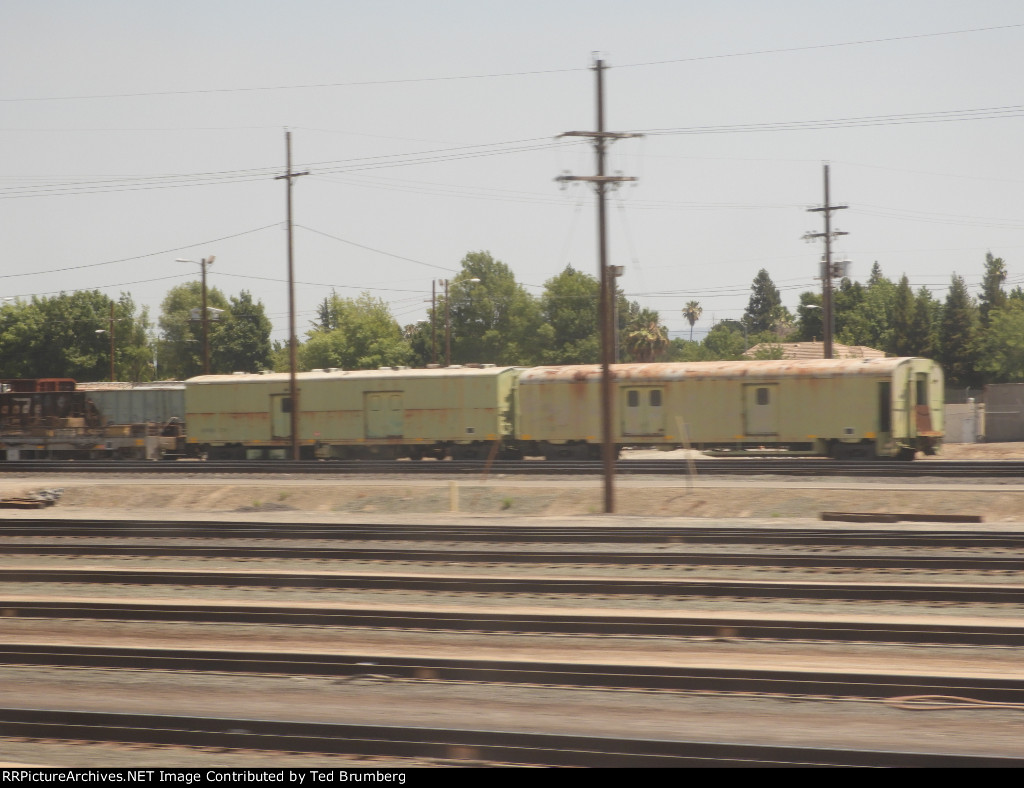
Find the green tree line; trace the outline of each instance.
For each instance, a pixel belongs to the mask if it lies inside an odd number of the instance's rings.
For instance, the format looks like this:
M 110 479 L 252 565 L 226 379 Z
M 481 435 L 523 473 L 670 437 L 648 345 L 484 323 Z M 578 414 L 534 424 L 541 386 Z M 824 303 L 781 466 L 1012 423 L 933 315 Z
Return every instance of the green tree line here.
M 316 308 L 316 317 L 301 337 L 296 359 L 301 370 L 332 367 L 348 369 L 437 364 L 451 364 L 487 363 L 526 366 L 599 362 L 598 279 L 569 266 L 546 281 L 540 296 L 531 295 L 517 280 L 509 266 L 482 251 L 466 254 L 457 273 L 421 322 L 401 327 L 385 302 L 368 294 L 349 299 L 330 292 Z M 0 377 L 71 377 L 81 380 L 109 380 L 111 352 L 117 380 L 183 379 L 203 372 L 203 342 L 200 282 L 190 282 L 169 290 L 156 323 L 123 292 L 116 301 L 96 290 L 4 302 L 0 308 Z M 930 357 L 942 363 L 950 385 L 975 387 L 991 382 L 1024 381 L 1024 289 L 1005 290 L 1008 271 L 1003 260 L 988 253 L 980 294 L 972 297 L 962 276 L 954 274 L 944 301 L 923 287 L 913 291 L 905 275 L 896 283 L 885 276 L 876 262 L 866 283 L 841 278 L 834 295 L 835 342 L 868 346 L 893 355 Z M 690 339 L 670 339 L 658 313 L 615 292 L 616 353 L 621 362 L 722 360 L 741 359 L 750 347 L 762 345 L 758 357 L 780 357 L 782 341 L 822 340 L 822 294 L 803 292 L 794 315 L 786 308 L 767 270 L 762 269 L 752 281 L 749 303 L 741 319 L 718 321 L 699 342 L 692 339 L 693 328 L 705 314 L 699 302 L 691 299 L 680 309 L 690 328 Z M 245 291 L 228 296 L 215 287 L 208 290 L 210 367 L 213 374 L 289 369 L 288 347 L 270 341 L 271 325 L 262 304 Z

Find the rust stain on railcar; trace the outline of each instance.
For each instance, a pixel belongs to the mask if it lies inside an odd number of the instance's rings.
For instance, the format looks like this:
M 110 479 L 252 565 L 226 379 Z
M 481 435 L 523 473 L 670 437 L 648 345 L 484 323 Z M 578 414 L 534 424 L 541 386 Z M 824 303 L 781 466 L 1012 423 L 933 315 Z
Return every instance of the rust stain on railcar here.
M 730 378 L 767 378 L 781 375 L 812 378 L 827 377 L 838 374 L 877 374 L 891 371 L 908 359 L 904 358 L 792 360 L 765 360 L 618 364 L 609 368 L 615 381 L 633 381 Z M 521 384 L 529 385 L 544 382 L 590 382 L 600 379 L 603 370 L 600 365 L 538 367 L 524 371 L 519 379 Z

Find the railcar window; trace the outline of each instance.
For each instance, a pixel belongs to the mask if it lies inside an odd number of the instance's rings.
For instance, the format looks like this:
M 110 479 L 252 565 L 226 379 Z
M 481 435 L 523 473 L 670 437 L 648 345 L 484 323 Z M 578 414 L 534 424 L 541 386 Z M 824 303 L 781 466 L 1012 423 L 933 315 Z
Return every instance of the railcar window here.
M 639 407 L 639 392 L 635 390 L 629 390 L 627 397 L 627 403 L 628 407 Z
M 662 393 L 661 390 L 651 390 L 649 402 L 651 407 L 661 407 L 661 397 Z
M 756 401 L 758 405 L 765 405 L 769 404 L 769 388 L 757 388 Z
M 891 386 L 890 382 L 881 382 L 879 385 L 879 399 L 878 403 L 879 413 L 879 432 L 891 432 Z
M 281 413 L 292 413 L 292 401 L 290 397 L 282 398 L 281 405 Z

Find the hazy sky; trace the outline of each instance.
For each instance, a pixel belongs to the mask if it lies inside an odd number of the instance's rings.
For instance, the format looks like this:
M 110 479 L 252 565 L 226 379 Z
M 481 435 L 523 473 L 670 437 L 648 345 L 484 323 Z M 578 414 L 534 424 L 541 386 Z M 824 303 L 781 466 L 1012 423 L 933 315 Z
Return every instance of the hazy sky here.
M 887 275 L 944 296 L 953 272 L 964 275 L 976 294 L 987 250 L 1007 260 L 1011 287 L 1024 282 L 1024 88 L 1024 6 L 1008 0 L 739 1 L 463 0 L 175 0 L 1 0 L 0 5 L 0 297 L 27 297 L 95 287 L 114 297 L 126 290 L 156 318 L 166 289 L 197 277 L 199 267 L 174 260 L 216 255 L 209 282 L 230 295 L 245 289 L 264 302 L 279 340 L 287 337 L 285 201 L 285 128 L 293 133 L 294 182 L 297 324 L 302 335 L 324 295 L 369 292 L 386 300 L 402 325 L 424 319 L 433 279 L 454 275 L 467 251 L 488 250 L 534 292 L 567 265 L 597 274 L 594 194 L 582 185 L 562 190 L 554 180 L 561 172 L 594 173 L 590 144 L 558 134 L 595 128 L 594 52 L 605 59 L 607 129 L 646 134 L 614 143 L 609 167 L 640 179 L 609 198 L 610 263 L 627 266 L 621 285 L 630 297 L 657 309 L 673 335 L 687 335 L 683 304 L 696 299 L 705 309 L 695 337 L 717 320 L 741 316 L 757 271 L 766 267 L 791 310 L 804 290 L 815 290 L 822 244 L 800 240 L 805 231 L 819 232 L 823 161 L 831 162 L 833 203 L 850 205 L 835 215 L 837 258 L 849 257 L 851 277 L 865 281 L 875 260 Z

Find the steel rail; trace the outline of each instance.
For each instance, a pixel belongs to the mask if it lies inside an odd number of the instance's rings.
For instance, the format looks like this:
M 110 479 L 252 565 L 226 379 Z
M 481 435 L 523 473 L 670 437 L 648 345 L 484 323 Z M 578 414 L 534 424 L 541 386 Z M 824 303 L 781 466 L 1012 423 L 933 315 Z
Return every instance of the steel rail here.
M 683 580 L 672 579 L 642 580 L 610 578 L 568 578 L 463 576 L 385 575 L 295 572 L 245 572 L 190 570 L 78 569 L 0 569 L 0 582 L 45 584 L 162 585 L 196 587 L 279 588 L 310 588 L 338 590 L 393 590 L 423 592 L 517 595 L 564 594 L 575 596 L 635 595 L 704 598 L 727 597 L 766 599 L 860 600 L 976 604 L 1019 604 L 1024 602 L 1024 587 L 1003 585 L 969 585 L 906 583 L 856 583 L 750 580 L 709 581 L 705 579 Z
M 269 559 L 374 562 L 411 562 L 457 564 L 524 564 L 638 566 L 774 567 L 785 568 L 830 568 L 981 571 L 1020 571 L 1024 556 L 1001 557 L 983 556 L 932 556 L 818 555 L 694 552 L 581 552 L 430 550 L 408 549 L 276 547 L 115 545 L 86 543 L 69 545 L 44 543 L 0 542 L 0 554 L 16 555 L 89 557 Z
M 653 637 L 839 641 L 849 642 L 957 644 L 983 646 L 1024 646 L 1024 627 L 987 620 L 971 624 L 958 624 L 939 621 L 873 621 L 853 618 L 824 621 L 788 619 L 784 617 L 747 619 L 733 615 L 699 617 L 646 615 L 581 615 L 569 613 L 482 613 L 472 610 L 408 611 L 334 607 L 307 607 L 283 605 L 230 605 L 170 603 L 40 601 L 0 597 L 0 615 L 9 618 L 276 625 L 490 633 L 527 633 Z
M 5 665 L 273 675 L 362 679 L 524 684 L 567 687 L 689 692 L 763 694 L 883 699 L 912 696 L 953 696 L 986 703 L 1024 704 L 1024 679 L 979 678 L 930 674 L 911 675 L 823 671 L 680 667 L 621 664 L 455 659 L 361 655 L 206 650 L 36 644 L 0 644 L 0 664 Z
M 960 768 L 1024 766 L 1024 758 L 1009 756 L 890 750 L 867 750 L 674 740 L 530 733 L 507 730 L 447 729 L 274 720 L 133 714 L 55 709 L 6 709 L 0 709 L 0 721 L 5 735 L 104 741 L 338 754 L 467 760 L 479 763 L 628 768 L 645 767 L 742 766 L 922 767 Z M 399 772 L 401 767 L 381 767 L 378 771 Z
M 739 525 L 709 526 L 672 525 L 660 526 L 635 525 L 563 526 L 509 525 L 406 525 L 363 523 L 337 523 L 327 524 L 205 521 L 102 520 L 16 517 L 0 520 L 0 537 L 191 538 L 286 540 L 335 540 L 385 542 L 449 541 L 479 543 L 636 543 L 674 544 L 689 543 L 846 546 L 1024 548 L 1024 531 L 939 530 L 846 528 L 836 527 L 813 528 Z
M 417 462 L 388 460 L 302 461 L 187 461 L 159 462 L 139 460 L 101 461 L 30 460 L 0 463 L 0 473 L 121 473 L 163 475 L 170 474 L 235 475 L 240 474 L 307 475 L 311 474 L 346 475 L 385 474 L 399 477 L 412 474 L 439 474 L 457 476 L 488 474 L 498 475 L 600 476 L 602 463 L 593 461 L 496 461 L 490 464 L 482 460 L 470 461 Z M 840 461 L 825 458 L 761 457 L 695 460 L 692 470 L 688 460 L 670 459 L 618 460 L 615 473 L 624 474 L 688 476 L 695 469 L 698 476 L 775 474 L 784 476 L 861 477 L 1024 478 L 1024 460 L 925 460 L 914 462 L 887 460 Z

